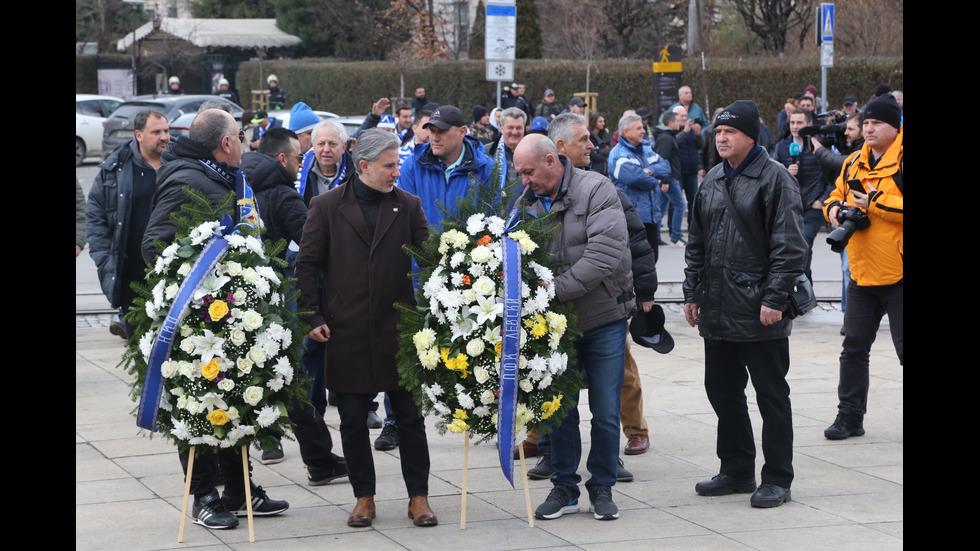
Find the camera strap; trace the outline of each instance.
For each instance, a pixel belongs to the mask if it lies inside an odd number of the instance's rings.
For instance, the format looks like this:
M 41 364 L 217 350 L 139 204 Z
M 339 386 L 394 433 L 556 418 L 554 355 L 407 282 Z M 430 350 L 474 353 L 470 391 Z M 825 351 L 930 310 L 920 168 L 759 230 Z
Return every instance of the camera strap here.
M 904 195 L 903 184 L 903 154 L 900 154 L 899 169 L 892 177 L 893 180 L 900 192 Z M 850 180 L 850 169 L 856 161 L 860 159 L 861 154 L 861 150 L 858 150 L 851 158 L 848 162 L 845 169 L 844 173 Z

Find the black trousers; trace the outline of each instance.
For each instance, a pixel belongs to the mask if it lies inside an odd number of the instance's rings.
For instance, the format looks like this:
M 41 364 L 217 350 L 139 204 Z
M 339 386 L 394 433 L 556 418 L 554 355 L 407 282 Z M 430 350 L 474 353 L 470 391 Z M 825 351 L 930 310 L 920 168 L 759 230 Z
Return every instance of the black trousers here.
M 790 391 L 786 378 L 790 363 L 788 337 L 766 341 L 744 342 L 705 340 L 705 385 L 707 396 L 718 418 L 717 441 L 717 453 L 721 463 L 720 473 L 741 479 L 754 478 L 756 450 L 745 391 L 750 376 L 756 392 L 758 406 L 763 419 L 762 448 L 765 461 L 762 470 L 761 484 L 772 484 L 787 488 L 791 487 L 794 476 L 792 464 L 793 446 L 793 433 Z
M 295 424 L 293 431 L 299 447 L 302 460 L 307 465 L 323 469 L 332 468 L 341 458 L 332 452 L 332 439 L 328 428 L 321 414 L 317 412 L 312 404 L 295 401 L 288 413 L 290 420 Z
M 903 345 L 904 331 L 903 320 L 904 284 L 903 280 L 892 285 L 880 286 L 859 286 L 852 279 L 847 286 L 847 305 L 844 316 L 845 335 L 840 361 L 839 400 L 839 413 L 854 416 L 862 419 L 866 412 L 870 381 L 869 366 L 870 351 L 884 314 L 888 313 L 890 331 L 899 361 L 903 365 Z
M 226 481 L 224 491 L 226 495 L 245 496 L 243 463 L 241 453 L 241 448 L 218 449 L 198 447 L 191 478 L 190 492 L 196 497 L 202 497 L 214 490 L 219 483 L 219 473 L 223 474 Z M 186 478 L 189 455 L 186 450 L 179 453 L 179 458 Z M 249 461 L 249 474 L 253 469 Z M 246 447 L 246 457 L 248 452 Z
M 367 425 L 367 415 L 374 394 L 346 393 L 337 391 L 336 395 L 341 421 L 340 429 L 343 449 L 348 469 L 348 475 L 356 498 L 376 495 L 376 479 L 370 435 Z M 428 481 L 430 461 L 423 419 L 410 391 L 401 390 L 388 393 L 397 422 L 400 452 L 401 470 L 409 497 L 428 495 Z

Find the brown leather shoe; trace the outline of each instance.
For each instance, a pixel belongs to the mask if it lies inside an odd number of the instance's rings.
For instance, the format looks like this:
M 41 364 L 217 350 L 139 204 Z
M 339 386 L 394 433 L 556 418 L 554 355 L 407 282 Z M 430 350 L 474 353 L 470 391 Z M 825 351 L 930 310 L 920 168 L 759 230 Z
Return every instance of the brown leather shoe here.
M 514 448 L 514 459 L 516 460 L 520 458 L 519 451 L 519 446 L 523 446 L 524 450 L 524 454 L 525 458 L 535 457 L 543 455 L 539 449 L 536 443 L 532 443 L 524 440 Z
M 635 434 L 628 437 L 627 444 L 624 451 L 625 455 L 636 455 L 645 453 L 649 448 L 649 438 L 645 435 Z
M 350 515 L 347 522 L 348 526 L 355 527 L 368 527 L 372 525 L 372 521 L 376 516 L 376 510 L 373 496 L 367 496 L 358 498 L 354 509 Z
M 438 524 L 437 517 L 429 505 L 427 496 L 422 495 L 411 497 L 408 509 L 408 517 L 411 518 L 416 526 L 434 526 Z

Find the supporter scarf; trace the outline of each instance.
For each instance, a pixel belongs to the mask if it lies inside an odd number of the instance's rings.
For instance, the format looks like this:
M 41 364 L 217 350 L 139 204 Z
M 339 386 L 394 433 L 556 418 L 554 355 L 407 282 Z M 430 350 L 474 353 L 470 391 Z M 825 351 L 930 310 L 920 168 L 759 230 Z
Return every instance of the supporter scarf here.
M 506 187 L 507 164 L 506 159 L 506 147 L 504 144 L 504 139 L 502 134 L 497 143 L 494 162 L 499 167 L 500 173 L 500 189 L 505 191 Z

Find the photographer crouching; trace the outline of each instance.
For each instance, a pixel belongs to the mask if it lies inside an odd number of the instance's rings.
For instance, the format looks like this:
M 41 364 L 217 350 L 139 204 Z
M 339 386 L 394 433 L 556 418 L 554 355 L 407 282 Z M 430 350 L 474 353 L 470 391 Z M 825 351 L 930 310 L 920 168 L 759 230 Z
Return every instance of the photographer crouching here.
M 903 150 L 903 128 L 901 124 L 901 109 L 890 93 L 869 102 L 863 114 L 862 128 L 865 142 L 862 148 L 847 158 L 825 207 L 825 216 L 835 229 L 827 238 L 835 252 L 847 247 L 851 273 L 847 291 L 848 302 L 844 317 L 845 336 L 840 361 L 839 399 L 838 414 L 834 423 L 824 431 L 826 439 L 837 440 L 865 434 L 863 419 L 866 412 L 869 387 L 869 356 L 882 316 L 887 313 L 892 337 L 900 363 L 903 363 L 903 179 L 902 172 Z

